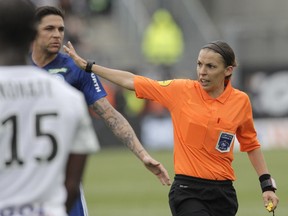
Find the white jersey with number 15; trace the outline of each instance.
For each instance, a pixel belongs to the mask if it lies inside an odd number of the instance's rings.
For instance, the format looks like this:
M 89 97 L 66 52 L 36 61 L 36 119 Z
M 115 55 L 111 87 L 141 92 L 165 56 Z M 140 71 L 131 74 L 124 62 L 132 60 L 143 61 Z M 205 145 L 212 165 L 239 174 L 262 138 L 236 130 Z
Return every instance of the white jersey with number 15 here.
M 99 147 L 91 122 L 85 102 L 82 94 L 64 82 L 33 66 L 18 66 L 8 67 L 2 66 L 0 69 L 0 215 L 27 215 L 31 216 L 36 215 L 62 216 L 66 215 L 65 209 L 66 191 L 64 185 L 66 163 L 69 153 L 81 153 L 85 154 L 97 151 Z

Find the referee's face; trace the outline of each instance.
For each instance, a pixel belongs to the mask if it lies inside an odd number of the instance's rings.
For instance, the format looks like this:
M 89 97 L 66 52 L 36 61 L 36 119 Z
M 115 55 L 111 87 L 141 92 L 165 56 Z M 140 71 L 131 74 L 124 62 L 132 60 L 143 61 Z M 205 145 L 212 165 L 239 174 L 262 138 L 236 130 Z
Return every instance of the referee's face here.
M 43 17 L 41 21 L 38 26 L 37 32 L 37 36 L 34 42 L 37 48 L 46 53 L 47 54 L 57 54 L 60 50 L 61 49 L 64 37 L 64 21 L 61 16 L 55 15 L 48 15 L 44 17 Z
M 232 66 L 226 67 L 223 57 L 218 53 L 210 49 L 202 49 L 199 54 L 197 62 L 197 70 L 198 80 L 202 87 L 211 97 L 216 98 L 222 94 L 224 90 L 224 85 L 225 77 L 232 74 L 233 68 Z

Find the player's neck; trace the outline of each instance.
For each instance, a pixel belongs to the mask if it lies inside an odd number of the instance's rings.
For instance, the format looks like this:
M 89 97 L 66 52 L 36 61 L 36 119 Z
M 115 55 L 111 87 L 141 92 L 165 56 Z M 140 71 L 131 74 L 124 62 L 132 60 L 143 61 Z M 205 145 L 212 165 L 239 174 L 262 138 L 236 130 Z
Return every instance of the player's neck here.
M 46 53 L 47 54 L 41 53 L 36 52 L 38 51 L 33 51 L 32 54 L 32 59 L 35 64 L 39 67 L 43 67 L 45 66 L 51 62 L 57 57 L 58 53 L 52 53 L 54 54 L 48 53 L 50 54 Z

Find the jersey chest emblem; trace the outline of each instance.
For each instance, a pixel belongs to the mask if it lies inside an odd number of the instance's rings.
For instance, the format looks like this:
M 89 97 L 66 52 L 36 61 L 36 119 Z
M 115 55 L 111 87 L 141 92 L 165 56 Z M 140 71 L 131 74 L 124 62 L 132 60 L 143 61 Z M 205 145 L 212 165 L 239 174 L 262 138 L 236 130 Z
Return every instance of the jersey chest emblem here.
M 229 133 L 225 132 L 221 132 L 218 139 L 216 146 L 216 149 L 220 152 L 222 153 L 229 152 L 233 143 L 234 139 L 234 136 L 236 135 Z
M 163 81 L 158 81 L 159 85 L 163 86 L 164 87 L 169 85 L 173 80 L 165 80 Z

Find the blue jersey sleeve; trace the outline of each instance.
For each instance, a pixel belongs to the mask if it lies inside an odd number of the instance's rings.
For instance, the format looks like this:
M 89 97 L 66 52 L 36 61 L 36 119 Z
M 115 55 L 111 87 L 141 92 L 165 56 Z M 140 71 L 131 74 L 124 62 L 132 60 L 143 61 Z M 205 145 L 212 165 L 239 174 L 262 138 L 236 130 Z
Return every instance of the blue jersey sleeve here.
M 93 73 L 88 73 L 82 70 L 79 72 L 78 85 L 76 88 L 80 90 L 84 95 L 88 105 L 92 105 L 93 103 L 101 98 L 105 97 L 107 94 L 102 84 L 97 76 Z
M 59 53 L 55 59 L 43 68 L 50 73 L 54 74 L 63 78 L 71 85 L 83 93 L 86 101 L 88 105 L 92 105 L 96 101 L 108 95 L 106 92 L 98 77 L 93 73 L 88 73 L 78 67 L 71 58 L 67 55 Z

